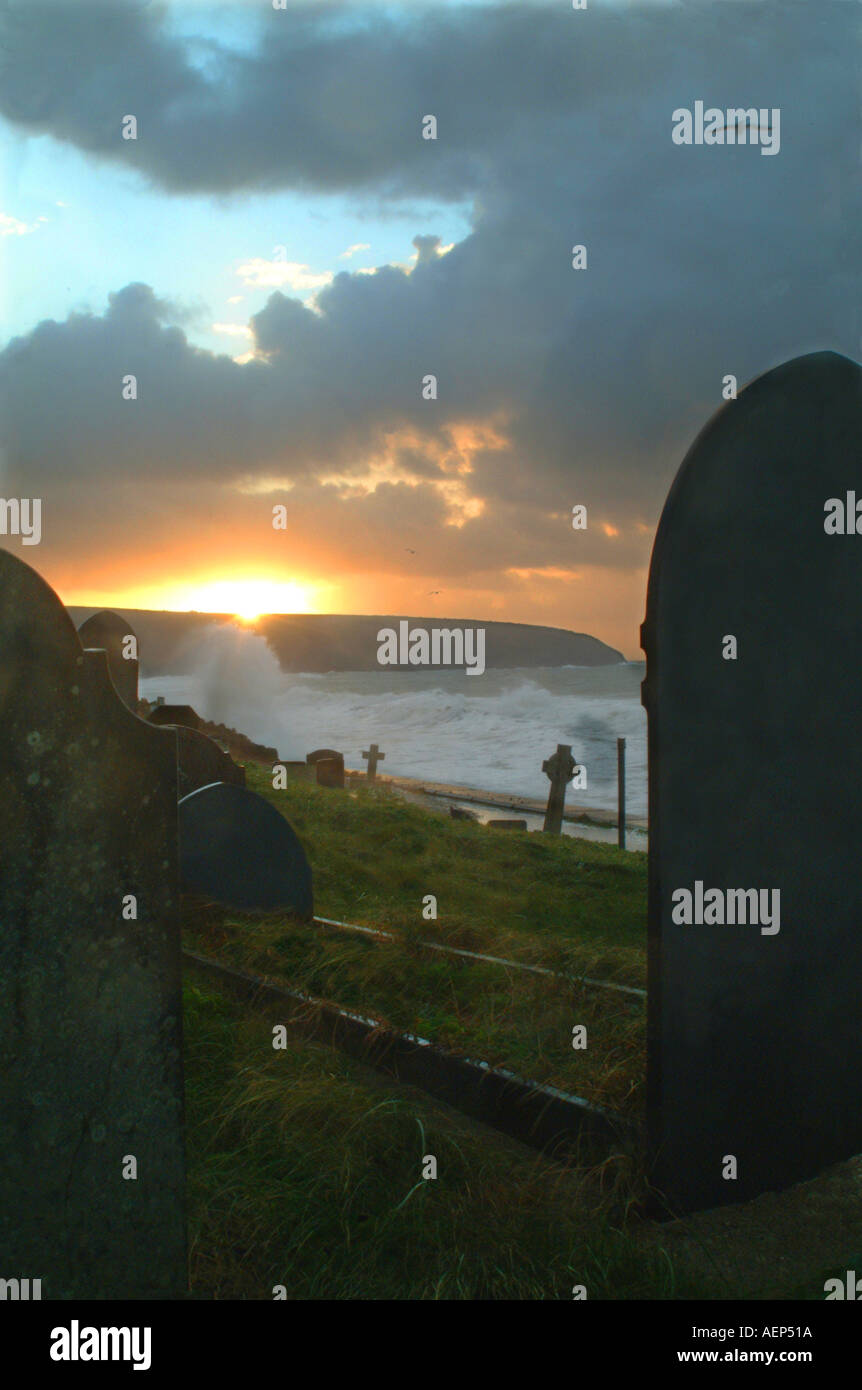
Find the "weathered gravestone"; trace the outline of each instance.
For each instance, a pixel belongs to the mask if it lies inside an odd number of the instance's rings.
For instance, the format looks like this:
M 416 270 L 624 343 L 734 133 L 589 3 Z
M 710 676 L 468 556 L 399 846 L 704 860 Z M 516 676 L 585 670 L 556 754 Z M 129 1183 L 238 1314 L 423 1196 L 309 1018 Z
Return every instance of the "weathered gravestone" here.
M 190 705 L 170 705 L 163 702 L 158 704 L 150 711 L 147 721 L 157 726 L 176 725 L 198 730 L 201 722 L 200 717 Z
M 185 889 L 230 906 L 244 909 L 289 910 L 306 919 L 313 915 L 312 876 L 304 850 L 292 827 L 267 800 L 248 789 L 219 782 L 186 795 L 179 804 L 181 878 Z
M 862 503 L 862 369 L 839 355 L 820 353 L 791 361 L 759 378 L 712 418 L 689 450 L 668 497 L 655 540 L 642 641 L 648 660 L 642 696 L 649 716 L 649 987 L 648 1104 L 654 1182 L 678 1208 L 693 1209 L 736 1201 L 812 1176 L 823 1166 L 862 1151 L 862 879 L 859 848 L 862 787 L 862 533 L 855 534 L 855 487 Z M 848 534 L 829 534 L 830 518 L 850 495 Z
M 345 785 L 345 776 L 343 760 L 339 759 L 319 759 L 315 764 L 317 784 L 322 787 L 343 789 Z
M 328 749 L 317 749 L 307 755 L 306 760 L 308 765 L 315 767 L 318 785 L 344 788 L 344 761 L 343 756 L 339 751 Z
M 232 757 L 221 749 L 216 742 L 201 731 L 183 726 L 175 726 L 177 739 L 178 785 L 178 798 L 182 797 L 199 788 L 217 782 L 225 782 L 244 787 L 246 779 L 244 768 L 235 763 Z
M 101 649 L 106 651 L 110 676 L 117 691 L 123 701 L 133 712 L 137 712 L 139 666 L 137 652 L 137 638 L 130 624 L 116 613 L 106 610 L 91 616 L 78 628 L 78 635 L 82 646 L 86 649 Z
M 4 1277 L 40 1278 L 43 1299 L 149 1298 L 181 1295 L 186 1287 L 175 735 L 149 726 L 126 709 L 111 682 L 104 650 L 84 651 L 69 616 L 55 594 L 31 568 L 7 552 L 0 551 L 0 1090 L 0 1242 Z

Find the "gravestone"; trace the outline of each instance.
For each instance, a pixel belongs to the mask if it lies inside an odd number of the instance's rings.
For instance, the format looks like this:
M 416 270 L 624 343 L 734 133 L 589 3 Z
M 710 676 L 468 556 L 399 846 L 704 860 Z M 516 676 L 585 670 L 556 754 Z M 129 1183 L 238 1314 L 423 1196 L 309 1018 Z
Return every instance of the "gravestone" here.
M 304 849 L 289 823 L 267 800 L 245 788 L 220 782 L 188 794 L 179 803 L 180 857 L 183 888 L 234 908 L 272 910 L 282 908 L 308 920 L 313 914 L 312 875 Z
M 225 782 L 244 787 L 246 780 L 245 770 L 235 762 L 229 754 L 221 749 L 216 742 L 201 731 L 183 726 L 175 726 L 177 738 L 178 794 L 180 798 L 201 787 L 217 782 Z
M 177 865 L 176 744 L 174 733 L 149 727 L 125 706 L 112 683 L 105 649 L 86 651 L 57 596 L 33 570 L 8 552 L 0 551 L 0 1053 L 0 1246 L 4 1277 L 40 1278 L 44 1299 L 156 1298 L 182 1295 L 186 1288 L 180 974 Z
M 181 726 L 195 730 L 199 730 L 201 721 L 199 716 L 190 705 L 173 705 L 162 702 L 157 704 L 148 716 L 148 722 L 157 726 L 174 725 Z
M 88 618 L 78 629 L 78 635 L 82 646 L 87 649 L 101 649 L 106 651 L 110 676 L 117 691 L 123 701 L 133 712 L 137 712 L 139 664 L 137 654 L 137 638 L 129 622 L 112 611 L 102 611 Z
M 328 749 L 318 749 L 306 755 L 307 764 L 316 768 L 317 783 L 322 786 L 343 788 L 345 784 L 344 777 L 344 761 L 343 756 L 339 751 Z
M 499 819 L 489 819 L 485 824 L 490 828 L 505 830 L 514 830 L 527 831 L 527 821 L 523 819 L 507 818 L 501 818 Z
M 549 795 L 543 827 L 544 831 L 557 834 L 561 833 L 566 787 L 574 775 L 576 764 L 571 754 L 571 745 L 558 745 L 555 754 L 543 762 L 542 770 L 550 780 Z
M 378 762 L 385 759 L 385 753 L 380 752 L 377 744 L 372 742 L 368 750 L 361 751 L 363 759 L 367 759 L 368 764 L 367 771 L 367 780 L 371 782 L 375 781 Z
M 856 517 L 855 488 L 862 501 L 862 369 L 832 352 L 790 361 L 759 378 L 715 414 L 692 445 L 671 488 L 654 543 L 642 644 L 648 660 L 642 698 L 649 717 L 649 946 L 648 1109 L 654 1183 L 679 1210 L 743 1200 L 812 1176 L 824 1166 L 862 1151 L 862 876 L 860 869 L 862 606 L 862 533 L 828 534 L 836 498 Z
M 345 785 L 345 773 L 342 759 L 319 759 L 315 764 L 317 784 L 322 787 L 343 789 Z

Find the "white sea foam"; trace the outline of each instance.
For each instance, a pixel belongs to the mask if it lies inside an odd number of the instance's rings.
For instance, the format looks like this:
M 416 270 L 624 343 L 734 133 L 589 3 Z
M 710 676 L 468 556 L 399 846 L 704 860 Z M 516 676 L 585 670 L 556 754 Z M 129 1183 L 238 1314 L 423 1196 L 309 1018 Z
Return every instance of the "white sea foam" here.
M 577 792 L 577 803 L 595 807 L 616 808 L 617 736 L 627 738 L 627 804 L 630 814 L 646 814 L 646 716 L 639 702 L 643 663 L 626 663 L 614 666 L 487 670 L 480 679 L 468 679 L 464 671 L 392 670 L 298 674 L 285 673 L 263 637 L 228 623 L 195 636 L 181 663 L 191 674 L 142 679 L 140 693 L 150 699 L 162 694 L 169 703 L 191 703 L 203 717 L 232 726 L 256 740 L 276 747 L 284 759 L 301 759 L 314 747 L 334 747 L 343 751 L 347 767 L 364 767 L 360 751 L 374 741 L 387 753 L 380 772 L 544 799 L 549 784 L 540 767 L 559 742 L 572 745 L 574 757 L 587 768 L 588 788 Z

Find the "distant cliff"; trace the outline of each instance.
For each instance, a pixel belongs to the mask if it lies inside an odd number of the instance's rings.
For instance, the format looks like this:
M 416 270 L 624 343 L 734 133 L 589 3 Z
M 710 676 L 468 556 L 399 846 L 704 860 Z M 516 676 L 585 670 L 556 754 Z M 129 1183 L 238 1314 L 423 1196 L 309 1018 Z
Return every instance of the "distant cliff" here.
M 284 671 L 294 672 L 358 671 L 379 669 L 377 632 L 384 628 L 396 628 L 404 615 L 374 616 L 336 615 L 269 615 L 258 620 L 254 629 L 264 635 Z M 409 617 L 410 628 L 485 628 L 485 669 L 501 668 L 610 665 L 625 661 L 621 653 L 589 635 L 558 628 L 491 621 L 420 617 Z M 117 609 L 130 623 L 138 638 L 142 676 L 181 674 L 195 665 L 195 635 L 215 624 L 231 621 L 231 616 L 202 613 Z M 69 611 L 76 627 L 99 609 L 70 607 Z

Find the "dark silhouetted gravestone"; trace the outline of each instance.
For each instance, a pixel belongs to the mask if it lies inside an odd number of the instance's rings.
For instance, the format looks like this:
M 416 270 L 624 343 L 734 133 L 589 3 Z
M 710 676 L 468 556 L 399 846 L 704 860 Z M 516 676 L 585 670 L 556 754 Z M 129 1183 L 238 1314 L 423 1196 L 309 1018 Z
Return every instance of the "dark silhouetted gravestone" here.
M 0 550 L 0 1092 L 0 1247 L 4 1276 L 40 1278 L 43 1299 L 150 1298 L 182 1295 L 186 1287 L 175 735 L 142 722 L 118 699 L 103 650 L 84 650 L 58 597 L 31 568 Z
M 290 825 L 267 800 L 247 789 L 219 782 L 189 794 L 179 802 L 181 873 L 184 888 L 226 905 L 246 909 L 287 909 L 306 919 L 313 915 L 312 876 L 303 847 Z
M 178 798 L 182 797 L 199 788 L 215 782 L 225 782 L 245 787 L 245 770 L 235 762 L 230 755 L 222 750 L 215 741 L 201 731 L 182 726 L 176 726 L 178 771 Z
M 825 524 L 857 489 L 862 503 L 862 368 L 830 352 L 792 360 L 758 379 L 712 418 L 687 454 L 668 497 L 655 541 L 642 642 L 648 658 L 643 700 L 649 715 L 649 997 L 648 1106 L 654 1182 L 679 1208 L 695 1209 L 736 1201 L 810 1177 L 825 1165 L 862 1151 L 862 877 L 859 852 L 862 785 L 862 534 L 827 534 Z
M 306 760 L 307 764 L 315 767 L 318 785 L 333 788 L 343 788 L 345 784 L 343 755 L 338 751 L 330 749 L 317 749 L 307 755 Z
M 170 705 L 163 703 L 155 706 L 148 715 L 148 721 L 156 726 L 175 725 L 198 730 L 201 722 L 200 717 L 190 705 Z
M 127 620 L 108 610 L 93 615 L 79 627 L 78 634 L 82 647 L 89 649 L 101 649 L 106 650 L 110 675 L 120 697 L 131 710 L 136 712 L 138 704 L 138 682 L 139 666 L 137 654 L 137 639 L 133 629 Z

